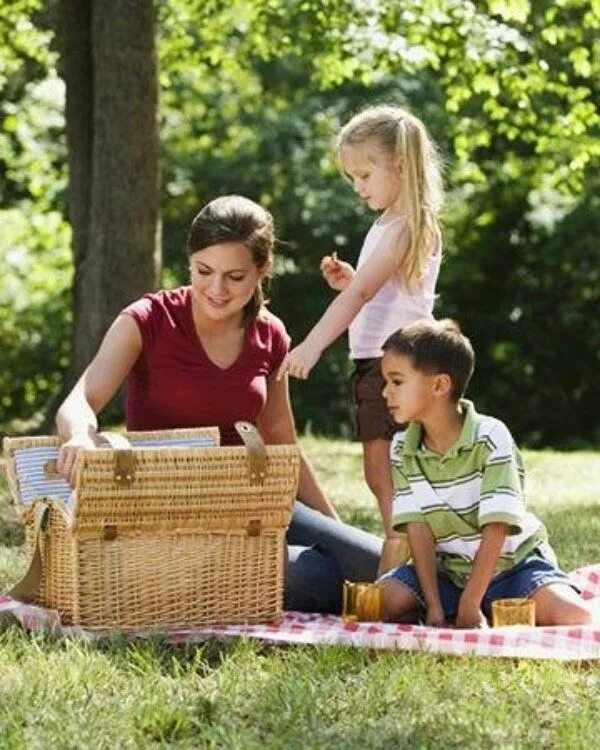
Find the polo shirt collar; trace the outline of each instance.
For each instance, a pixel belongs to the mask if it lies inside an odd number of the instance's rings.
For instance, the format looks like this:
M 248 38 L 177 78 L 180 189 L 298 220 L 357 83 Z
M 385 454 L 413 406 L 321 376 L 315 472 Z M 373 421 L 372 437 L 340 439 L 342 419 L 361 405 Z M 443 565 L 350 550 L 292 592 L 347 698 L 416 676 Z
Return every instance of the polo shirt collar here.
M 459 403 L 465 412 L 465 416 L 461 432 L 457 440 L 446 453 L 442 458 L 449 458 L 458 455 L 460 450 L 472 448 L 475 442 L 477 431 L 477 415 L 473 403 L 469 400 L 465 399 L 461 399 Z M 430 455 L 438 456 L 440 455 L 428 450 L 423 444 L 422 437 L 422 424 L 419 422 L 411 422 L 408 427 L 406 432 L 403 451 L 404 456 L 417 455 Z

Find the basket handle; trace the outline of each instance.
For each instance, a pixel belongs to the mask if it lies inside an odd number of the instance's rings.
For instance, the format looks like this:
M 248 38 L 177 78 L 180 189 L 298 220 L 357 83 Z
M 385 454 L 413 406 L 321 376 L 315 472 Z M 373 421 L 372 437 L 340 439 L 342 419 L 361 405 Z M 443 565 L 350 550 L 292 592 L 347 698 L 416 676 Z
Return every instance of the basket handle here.
M 258 431 L 252 423 L 244 421 L 239 421 L 235 423 L 235 428 L 243 441 L 246 449 L 249 467 L 249 479 L 251 484 L 264 484 L 267 468 L 267 456 L 264 443 Z
M 128 487 L 133 483 L 135 476 L 135 460 L 131 444 L 125 436 L 119 433 L 113 432 L 102 432 L 98 435 L 108 443 L 115 453 L 115 457 L 114 478 L 117 484 L 124 487 Z
M 37 597 L 40 585 L 42 572 L 42 557 L 40 545 L 40 540 L 41 532 L 46 529 L 49 518 L 50 506 L 44 502 L 39 502 L 35 504 L 33 511 L 35 515 L 34 522 L 34 553 L 30 562 L 28 569 L 22 579 L 7 592 L 7 595 L 14 599 L 27 603 L 34 601 Z
M 56 459 L 48 459 L 43 465 L 43 471 L 45 478 L 49 480 L 53 480 L 64 479 L 64 477 L 58 472 Z

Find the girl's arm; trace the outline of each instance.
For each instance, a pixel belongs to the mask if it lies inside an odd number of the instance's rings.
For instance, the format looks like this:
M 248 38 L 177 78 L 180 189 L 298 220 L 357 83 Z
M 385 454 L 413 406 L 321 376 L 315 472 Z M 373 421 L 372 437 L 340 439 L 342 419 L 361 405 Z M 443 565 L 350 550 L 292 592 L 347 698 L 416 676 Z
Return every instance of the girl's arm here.
M 78 450 L 83 447 L 92 447 L 96 445 L 97 415 L 117 392 L 141 352 L 142 338 L 137 325 L 130 315 L 120 315 L 113 323 L 106 334 L 95 357 L 58 410 L 56 420 L 59 437 L 62 443 L 57 460 L 57 470 L 67 478 L 71 478 L 75 460 Z
M 471 573 L 461 596 L 456 622 L 456 627 L 467 628 L 479 627 L 485 619 L 481 611 L 481 602 L 493 576 L 509 528 L 507 523 L 492 522 L 483 526 L 480 546 L 475 556 Z
M 379 290 L 398 270 L 407 245 L 406 232 L 399 236 L 394 233 L 377 247 L 367 262 L 357 270 L 351 282 L 329 306 L 319 321 L 313 328 L 303 342 L 289 353 L 279 369 L 278 378 L 286 372 L 295 377 L 305 379 L 318 361 L 323 351 L 346 330 L 367 301 L 371 299 Z
M 426 617 L 426 624 L 432 626 L 442 626 L 445 622 L 445 615 L 441 603 L 437 578 L 437 566 L 435 540 L 428 524 L 424 522 L 410 522 L 407 526 L 411 554 L 421 589 L 424 597 L 427 610 Z
M 290 403 L 287 377 L 278 378 L 272 373 L 267 380 L 267 402 L 257 421 L 257 425 L 265 444 L 297 444 L 297 437 Z M 318 481 L 311 465 L 300 450 L 300 471 L 298 493 L 299 499 L 307 505 L 335 519 L 340 520 L 335 509 L 324 493 Z

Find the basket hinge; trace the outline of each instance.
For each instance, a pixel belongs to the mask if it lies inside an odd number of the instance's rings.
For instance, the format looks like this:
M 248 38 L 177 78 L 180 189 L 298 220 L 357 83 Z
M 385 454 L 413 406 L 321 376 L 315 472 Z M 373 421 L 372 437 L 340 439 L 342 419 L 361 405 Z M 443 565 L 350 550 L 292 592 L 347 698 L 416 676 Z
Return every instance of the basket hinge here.
M 260 519 L 251 519 L 248 523 L 247 528 L 247 532 L 248 536 L 256 537 L 254 536 L 260 536 L 262 529 L 262 523 Z
M 237 421 L 235 425 L 236 430 L 242 439 L 246 448 L 249 467 L 249 480 L 251 485 L 260 484 L 264 484 L 267 466 L 267 456 L 264 444 L 258 431 L 251 423 L 243 421 Z
M 128 487 L 133 483 L 135 475 L 135 463 L 133 453 L 129 450 L 117 450 L 115 453 L 115 460 L 114 477 L 116 482 L 119 486 Z
M 107 432 L 103 432 L 99 434 L 110 446 L 114 451 L 114 458 L 115 462 L 114 471 L 114 479 L 119 486 L 128 487 L 133 483 L 135 476 L 135 460 L 129 440 L 124 436 L 118 433 Z

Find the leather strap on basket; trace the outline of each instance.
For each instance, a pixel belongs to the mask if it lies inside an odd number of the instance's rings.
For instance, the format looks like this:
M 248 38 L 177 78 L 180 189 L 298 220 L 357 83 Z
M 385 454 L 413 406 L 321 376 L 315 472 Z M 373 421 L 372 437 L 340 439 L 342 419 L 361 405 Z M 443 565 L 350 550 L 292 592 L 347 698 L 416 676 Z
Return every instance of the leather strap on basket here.
M 250 484 L 264 484 L 267 467 L 267 456 L 265 446 L 259 433 L 255 427 L 251 423 L 244 421 L 239 421 L 235 423 L 235 428 L 243 441 L 247 452 Z
M 47 526 L 50 510 L 50 506 L 44 502 L 37 502 L 33 508 L 34 518 L 34 546 L 33 555 L 28 569 L 22 579 L 7 592 L 7 595 L 16 600 L 26 603 L 32 602 L 37 598 L 40 586 L 42 570 L 42 558 L 40 544 L 40 536 Z
M 133 482 L 135 475 L 135 461 L 131 444 L 125 436 L 119 433 L 109 432 L 102 432 L 98 435 L 108 443 L 115 453 L 115 457 L 114 478 L 117 484 L 124 487 L 129 487 Z

